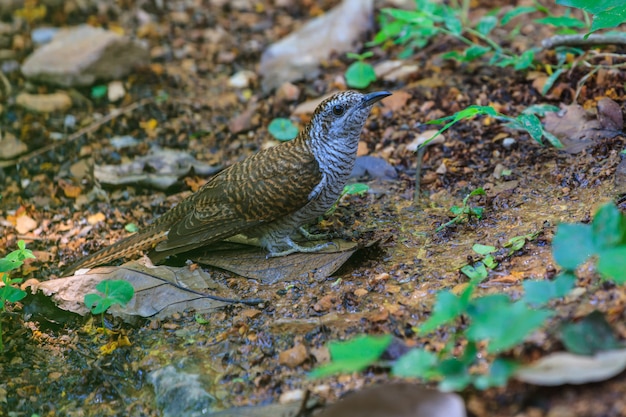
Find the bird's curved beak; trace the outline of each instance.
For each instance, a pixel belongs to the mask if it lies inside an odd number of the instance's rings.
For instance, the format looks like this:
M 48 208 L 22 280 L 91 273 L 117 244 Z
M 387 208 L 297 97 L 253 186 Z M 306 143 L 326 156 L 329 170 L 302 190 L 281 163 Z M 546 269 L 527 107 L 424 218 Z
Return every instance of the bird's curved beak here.
M 365 108 L 370 106 L 386 97 L 387 97 L 393 94 L 387 91 L 377 91 L 379 92 L 375 92 L 369 93 L 364 95 L 363 100 L 362 107 Z

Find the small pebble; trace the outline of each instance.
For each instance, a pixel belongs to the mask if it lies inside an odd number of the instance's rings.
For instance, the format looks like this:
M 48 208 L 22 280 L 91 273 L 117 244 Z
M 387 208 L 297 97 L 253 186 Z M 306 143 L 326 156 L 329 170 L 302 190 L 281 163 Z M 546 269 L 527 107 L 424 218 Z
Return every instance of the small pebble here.
M 508 150 L 516 143 L 516 140 L 510 137 L 508 137 L 503 139 L 502 144 L 503 147 Z
M 41 45 L 50 42 L 59 30 L 59 28 L 49 27 L 40 27 L 32 30 L 31 35 L 31 39 L 35 45 Z

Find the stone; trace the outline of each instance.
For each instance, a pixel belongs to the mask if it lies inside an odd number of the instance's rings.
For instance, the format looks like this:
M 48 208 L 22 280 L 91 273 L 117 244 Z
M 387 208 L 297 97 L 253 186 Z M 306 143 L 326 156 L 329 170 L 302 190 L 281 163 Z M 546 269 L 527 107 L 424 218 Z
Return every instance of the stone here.
M 39 48 L 26 59 L 22 66 L 22 72 L 27 79 L 55 84 L 67 87 L 92 85 L 96 80 L 105 80 L 118 79 L 127 75 L 137 66 L 148 65 L 150 58 L 148 50 L 140 43 L 129 38 L 110 31 L 85 25 L 81 25 L 76 27 L 60 30 L 51 42 Z
M 4 136 L 0 130 L 0 159 L 12 159 L 24 153 L 28 150 L 27 145 L 18 139 L 11 133 L 4 133 Z
M 31 94 L 22 92 L 16 96 L 16 103 L 20 106 L 28 110 L 41 113 L 48 113 L 56 111 L 64 111 L 69 109 L 72 105 L 72 101 L 69 95 L 64 92 L 58 92 L 50 94 Z

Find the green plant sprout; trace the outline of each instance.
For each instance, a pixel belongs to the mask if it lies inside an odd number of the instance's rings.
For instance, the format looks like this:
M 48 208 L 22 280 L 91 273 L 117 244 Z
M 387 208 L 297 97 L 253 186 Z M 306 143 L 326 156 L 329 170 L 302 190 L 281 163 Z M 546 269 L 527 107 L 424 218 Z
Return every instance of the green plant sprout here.
M 469 198 L 473 196 L 480 195 L 485 195 L 485 191 L 481 188 L 477 188 L 469 193 L 463 200 L 462 206 L 453 206 L 449 209 L 455 216 L 453 219 L 437 227 L 436 232 L 438 232 L 451 225 L 461 223 L 465 221 L 470 221 L 473 216 L 480 220 L 483 216 L 484 208 L 480 207 L 471 207 L 468 203 Z
M 498 264 L 495 260 L 492 253 L 497 251 L 496 247 L 487 245 L 478 244 L 474 244 L 472 248 L 474 252 L 478 253 L 479 255 L 483 256 L 482 262 L 490 269 L 497 268 Z
M 623 68 L 626 63 L 610 64 L 599 63 L 595 64 L 579 59 L 572 61 L 567 59 L 568 53 L 577 56 L 583 54 L 583 49 L 571 47 L 568 42 L 547 40 L 543 44 L 520 53 L 501 46 L 495 41 L 491 34 L 496 27 L 503 27 L 518 17 L 530 13 L 544 13 L 545 17 L 533 20 L 536 24 L 556 26 L 558 35 L 574 37 L 569 41 L 576 39 L 575 44 L 581 44 L 580 39 L 585 41 L 591 32 L 617 27 L 626 21 L 626 7 L 621 0 L 557 0 L 557 4 L 583 10 L 583 20 L 570 16 L 568 9 L 563 16 L 554 16 L 550 10 L 537 2 L 533 5 L 517 7 L 504 13 L 499 9 L 492 10 L 475 22 L 469 20 L 469 0 L 451 1 L 451 6 L 436 3 L 432 0 L 416 0 L 416 10 L 404 10 L 392 8 L 382 9 L 379 16 L 380 30 L 368 46 L 387 46 L 391 44 L 403 45 L 404 49 L 399 54 L 399 58 L 407 58 L 414 55 L 415 50 L 424 48 L 430 41 L 439 36 L 450 36 L 465 45 L 465 49 L 449 51 L 442 57 L 464 63 L 491 56 L 487 64 L 503 67 L 512 66 L 517 70 L 527 70 L 535 64 L 535 56 L 543 49 L 555 48 L 558 63 L 555 70 L 551 65 L 545 66 L 549 76 L 542 89 L 541 93 L 545 95 L 564 72 L 577 65 L 591 68 L 590 72 L 580 80 L 575 96 L 577 97 L 583 85 L 589 77 L 602 68 L 615 69 Z M 626 36 L 618 31 L 596 36 L 593 44 L 623 43 Z M 513 39 L 520 31 L 521 23 L 509 31 L 509 38 Z M 602 53 L 591 59 L 605 60 Z M 583 39 L 579 33 L 582 30 L 588 33 Z
M 507 122 L 506 126 L 510 128 L 526 131 L 537 143 L 543 145 L 542 138 L 544 138 L 556 148 L 562 148 L 563 146 L 557 137 L 544 129 L 537 115 L 541 115 L 548 111 L 559 110 L 552 106 L 535 106 L 528 108 L 518 116 L 514 118 L 500 113 L 490 106 L 484 106 L 472 105 L 455 113 L 455 114 L 427 122 L 427 124 L 440 124 L 447 122 L 440 130 L 429 139 L 419 146 L 424 147 L 438 135 L 444 132 L 455 124 L 466 119 L 471 119 L 480 115 L 485 115 Z
M 93 315 L 101 314 L 102 328 L 105 329 L 104 318 L 104 314 L 112 305 L 119 305 L 122 307 L 126 306 L 134 296 L 134 287 L 125 280 L 103 280 L 97 284 L 95 289 L 105 295 L 101 295 L 96 293 L 85 294 L 84 299 L 84 303 L 90 310 Z
M 596 260 L 596 269 L 604 279 L 610 279 L 620 284 L 626 283 L 626 223 L 626 218 L 614 204 L 610 203 L 599 208 L 594 217 L 591 225 L 583 224 L 562 224 L 558 226 L 553 241 L 553 255 L 556 262 L 567 271 L 571 273 L 593 256 Z
M 376 76 L 373 66 L 363 61 L 373 55 L 373 53 L 368 51 L 362 54 L 350 53 L 346 54 L 348 58 L 356 60 L 357 61 L 353 63 L 346 69 L 345 76 L 346 82 L 349 87 L 360 89 L 367 88 L 372 82 L 376 81 Z
M 575 286 L 576 280 L 573 270 L 593 256 L 597 258 L 597 270 L 603 277 L 622 283 L 626 281 L 624 266 L 626 262 L 626 217 L 612 204 L 606 204 L 598 210 L 591 225 L 581 224 L 559 224 L 553 240 L 553 258 L 565 270 L 553 280 L 528 280 L 523 283 L 524 293 L 520 299 L 514 300 L 503 294 L 474 296 L 478 286 L 487 276 L 487 269 L 482 262 L 461 269 L 471 280 L 458 295 L 448 290 L 438 291 L 431 316 L 413 331 L 423 336 L 445 326 L 444 333 L 448 335 L 448 341 L 439 353 L 422 348 L 413 348 L 393 362 L 381 361 L 380 357 L 391 344 L 391 339 L 379 336 L 360 336 L 350 341 L 330 343 L 331 363 L 313 371 L 312 376 L 318 377 L 344 372 L 358 372 L 374 364 L 390 368 L 393 376 L 438 382 L 441 390 L 460 390 L 470 385 L 482 390 L 495 386 L 503 386 L 518 367 L 516 362 L 497 356 L 523 342 L 531 333 L 543 326 L 556 312 L 545 307 L 550 303 L 569 294 Z M 577 323 L 565 323 L 560 326 L 560 338 L 568 351 L 589 355 L 599 351 L 622 347 L 603 316 L 596 311 Z M 526 240 L 536 239 L 537 233 L 510 238 L 511 247 L 520 249 Z M 486 359 L 491 361 L 488 372 L 476 373 L 478 361 Z M 474 247 L 481 252 L 491 253 L 490 247 Z
M 522 249 L 527 241 L 531 241 L 537 238 L 540 232 L 534 232 L 524 235 L 516 236 L 511 238 L 503 245 L 505 248 L 509 248 L 508 256 L 512 255 L 515 252 Z
M 274 118 L 270 123 L 268 127 L 269 133 L 276 139 L 280 141 L 288 141 L 292 140 L 296 137 L 298 133 L 298 129 L 296 125 L 290 120 L 286 118 Z
M 17 269 L 21 267 L 26 259 L 35 258 L 31 250 L 27 249 L 23 240 L 18 241 L 18 249 L 10 253 L 5 257 L 0 259 L 0 275 L 3 286 L 0 289 L 0 311 L 3 317 L 6 312 L 7 304 L 17 302 L 26 297 L 26 292 L 14 286 L 24 281 L 20 278 L 10 278 L 9 272 Z M 0 316 L 0 352 L 4 352 L 2 322 Z
M 367 184 L 359 183 L 349 184 L 345 185 L 343 190 L 339 197 L 331 207 L 326 211 L 325 216 L 332 216 L 336 210 L 338 206 L 339 202 L 344 196 L 349 195 L 358 195 L 363 196 L 369 190 L 369 186 Z

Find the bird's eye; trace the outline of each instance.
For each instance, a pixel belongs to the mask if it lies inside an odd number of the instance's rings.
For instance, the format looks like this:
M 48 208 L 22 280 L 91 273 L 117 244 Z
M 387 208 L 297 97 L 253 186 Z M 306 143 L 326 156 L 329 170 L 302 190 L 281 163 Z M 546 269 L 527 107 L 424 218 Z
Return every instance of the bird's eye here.
M 343 115 L 345 111 L 345 107 L 343 105 L 337 104 L 333 106 L 332 111 L 334 115 L 339 116 Z

